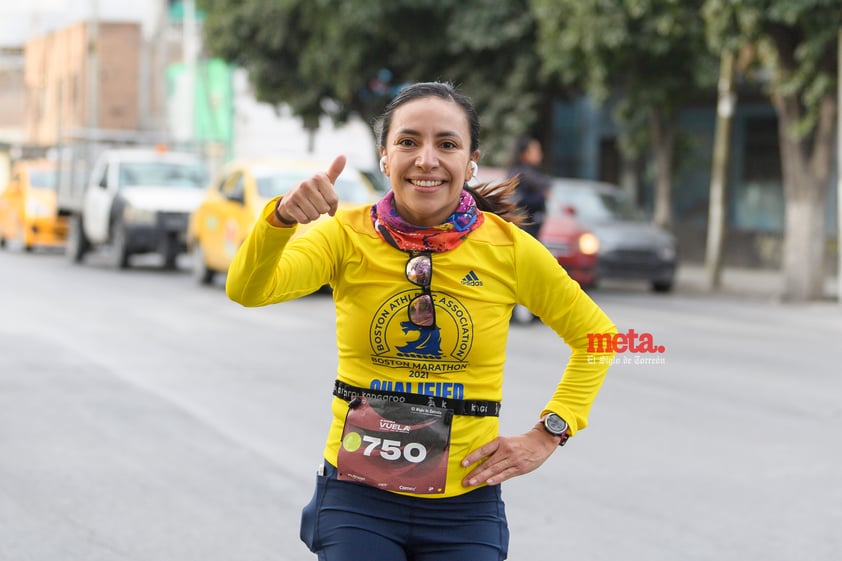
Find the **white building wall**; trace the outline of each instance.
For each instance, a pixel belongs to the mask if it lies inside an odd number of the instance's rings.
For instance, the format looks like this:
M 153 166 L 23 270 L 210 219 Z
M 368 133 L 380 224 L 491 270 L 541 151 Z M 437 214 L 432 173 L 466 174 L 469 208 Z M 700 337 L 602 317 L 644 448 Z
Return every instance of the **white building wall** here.
M 237 70 L 234 74 L 234 127 L 233 154 L 235 158 L 284 157 L 314 159 L 330 161 L 338 154 L 345 154 L 350 165 L 362 169 L 377 169 L 377 162 L 374 139 L 368 125 L 360 119 L 353 119 L 341 127 L 336 128 L 328 117 L 323 118 L 313 141 L 313 152 L 307 151 L 310 144 L 309 133 L 301 125 L 300 119 L 292 116 L 288 108 L 281 108 L 280 117 L 272 106 L 255 101 L 244 70 Z

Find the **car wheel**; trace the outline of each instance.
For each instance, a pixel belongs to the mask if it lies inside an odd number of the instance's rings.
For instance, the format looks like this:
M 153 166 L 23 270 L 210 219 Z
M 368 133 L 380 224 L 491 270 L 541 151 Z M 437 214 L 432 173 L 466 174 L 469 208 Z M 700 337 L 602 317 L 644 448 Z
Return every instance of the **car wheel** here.
M 32 252 L 34 248 L 33 244 L 29 243 L 27 236 L 27 230 L 24 224 L 20 224 L 19 229 L 19 236 L 20 242 L 24 252 L 28 253 Z
M 197 282 L 202 285 L 211 285 L 215 276 L 215 271 L 207 266 L 200 243 L 196 241 L 193 248 L 192 255 L 192 269 L 193 275 Z
M 129 256 L 126 232 L 125 227 L 120 223 L 115 223 L 112 230 L 111 257 L 111 263 L 114 268 L 123 270 L 129 267 Z
M 511 319 L 513 323 L 522 325 L 532 323 L 535 319 L 535 317 L 529 309 L 524 306 L 517 304 L 512 311 L 512 315 Z
M 83 231 L 81 219 L 79 216 L 73 216 L 69 219 L 68 232 L 65 249 L 65 255 L 72 263 L 80 263 L 89 249 L 90 245 Z
M 163 252 L 164 262 L 163 269 L 174 270 L 177 268 L 177 259 L 179 254 L 177 245 L 175 240 L 169 240 L 165 243 Z
M 671 279 L 667 281 L 654 281 L 652 284 L 652 291 L 659 293 L 667 293 L 672 291 L 673 287 L 673 280 Z

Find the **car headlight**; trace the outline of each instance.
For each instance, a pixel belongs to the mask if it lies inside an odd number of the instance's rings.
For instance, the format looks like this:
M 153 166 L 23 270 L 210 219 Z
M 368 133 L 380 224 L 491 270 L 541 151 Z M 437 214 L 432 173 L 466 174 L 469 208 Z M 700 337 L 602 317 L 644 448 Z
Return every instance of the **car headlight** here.
M 596 235 L 588 232 L 583 234 L 579 237 L 578 244 L 580 252 L 586 255 L 595 255 L 599 250 L 600 245 L 599 240 Z
M 141 225 L 154 225 L 157 219 L 155 210 L 142 209 L 130 206 L 125 206 L 122 217 L 124 222 L 128 224 Z
M 26 202 L 26 212 L 28 216 L 35 217 L 46 217 L 51 216 L 55 213 L 52 209 L 38 200 L 29 198 Z

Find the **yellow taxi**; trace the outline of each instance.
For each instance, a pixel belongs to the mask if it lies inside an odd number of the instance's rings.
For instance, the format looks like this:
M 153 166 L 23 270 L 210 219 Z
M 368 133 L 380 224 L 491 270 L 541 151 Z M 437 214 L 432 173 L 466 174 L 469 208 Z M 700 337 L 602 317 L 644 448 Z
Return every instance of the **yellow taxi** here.
M 20 160 L 13 165 L 10 181 L 0 193 L 0 247 L 6 246 L 8 242 L 16 243 L 29 252 L 35 247 L 53 247 L 63 245 L 66 239 L 67 229 L 66 218 L 58 216 L 55 185 L 56 173 L 54 164 L 47 160 Z
M 226 273 L 237 250 L 252 228 L 263 209 L 270 199 L 284 194 L 301 181 L 327 169 L 330 162 L 294 161 L 269 159 L 233 162 L 224 167 L 209 187 L 201 204 L 190 216 L 187 240 L 193 260 L 193 274 L 200 284 L 211 284 L 218 273 Z M 382 196 L 360 170 L 347 165 L 335 184 L 341 208 L 345 208 L 373 203 Z M 299 226 L 296 235 L 303 233 L 313 223 Z

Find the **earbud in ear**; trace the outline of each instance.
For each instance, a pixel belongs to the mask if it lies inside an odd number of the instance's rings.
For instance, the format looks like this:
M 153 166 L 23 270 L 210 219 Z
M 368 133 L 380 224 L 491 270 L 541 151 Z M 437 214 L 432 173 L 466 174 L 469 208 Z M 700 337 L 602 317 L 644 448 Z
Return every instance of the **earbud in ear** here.
M 381 173 L 385 174 L 386 175 L 385 165 L 387 157 L 383 155 L 379 161 L 379 166 Z

